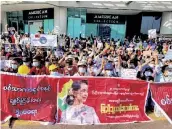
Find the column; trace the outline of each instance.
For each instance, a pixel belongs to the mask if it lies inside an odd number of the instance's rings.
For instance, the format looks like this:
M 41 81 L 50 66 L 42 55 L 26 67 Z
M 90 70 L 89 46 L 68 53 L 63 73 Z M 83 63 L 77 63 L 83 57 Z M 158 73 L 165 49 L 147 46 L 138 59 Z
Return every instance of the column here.
M 55 7 L 54 10 L 54 27 L 58 26 L 60 30 L 60 34 L 64 34 L 65 33 L 66 35 L 67 18 L 67 8 L 57 7 Z
M 160 34 L 172 34 L 172 12 L 163 12 L 162 17 L 161 26 L 160 30 Z
M 1 24 L 2 22 L 2 32 L 5 32 L 6 31 L 6 27 L 5 29 L 7 22 L 7 16 L 5 11 L 1 11 L 0 18 L 1 23 L 0 21 Z

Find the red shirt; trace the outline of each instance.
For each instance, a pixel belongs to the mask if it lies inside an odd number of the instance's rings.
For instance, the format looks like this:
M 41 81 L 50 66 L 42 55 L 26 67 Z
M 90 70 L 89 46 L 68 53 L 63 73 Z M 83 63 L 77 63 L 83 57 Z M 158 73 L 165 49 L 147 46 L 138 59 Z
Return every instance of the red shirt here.
M 66 75 L 68 75 L 73 76 L 78 70 L 76 66 L 72 66 L 72 70 L 69 70 L 65 67 L 63 70 L 64 77 Z
M 14 42 L 15 44 L 15 39 L 13 34 L 11 38 L 13 44 Z
M 49 75 L 50 74 L 48 69 L 44 66 L 41 68 L 32 67 L 29 74 L 32 75 Z

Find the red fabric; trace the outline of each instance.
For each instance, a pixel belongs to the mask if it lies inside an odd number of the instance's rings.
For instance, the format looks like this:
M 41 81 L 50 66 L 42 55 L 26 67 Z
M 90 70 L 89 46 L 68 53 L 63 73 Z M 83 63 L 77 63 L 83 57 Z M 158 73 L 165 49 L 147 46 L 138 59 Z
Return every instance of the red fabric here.
M 22 120 L 29 120 L 47 122 L 55 122 L 55 116 L 57 108 L 57 98 L 56 100 L 57 94 L 57 86 L 58 78 L 37 77 L 26 77 L 10 75 L 5 74 L 1 74 L 2 81 L 1 86 L 1 91 L 2 93 L 1 100 L 3 100 L 1 104 L 1 121 L 6 121 L 10 116 L 16 117 Z
M 72 66 L 72 70 L 69 71 L 66 67 L 64 68 L 63 73 L 65 75 L 69 75 L 69 73 L 71 77 L 72 76 L 78 71 L 78 68 L 76 66 Z
M 88 97 L 85 103 L 84 104 L 93 108 L 95 111 L 101 123 L 114 123 L 135 122 L 148 121 L 150 120 L 147 116 L 145 112 L 145 107 L 147 95 L 148 87 L 148 83 L 143 81 L 141 81 L 111 78 L 96 78 L 92 77 L 88 78 L 82 77 L 84 78 L 61 78 L 59 81 L 59 94 L 62 94 L 69 84 L 71 84 L 67 82 L 82 80 L 87 80 L 88 82 Z M 65 110 L 63 105 L 59 105 L 59 110 L 58 115 L 60 120 L 61 117 L 61 112 Z M 63 98 L 58 98 L 58 102 L 62 101 Z M 64 103 L 63 101 L 62 104 Z
M 15 44 L 15 38 L 13 34 L 11 38 L 13 44 L 14 42 Z
M 11 53 L 7 53 L 6 56 L 8 59 L 9 57 L 9 56 L 13 55 Z
M 49 75 L 50 73 L 48 69 L 44 66 L 43 67 L 39 69 L 35 67 L 32 67 L 29 74 L 34 75 Z
M 154 83 L 150 84 L 151 91 L 153 100 L 156 102 L 166 115 L 165 116 L 170 123 L 172 124 L 172 83 Z

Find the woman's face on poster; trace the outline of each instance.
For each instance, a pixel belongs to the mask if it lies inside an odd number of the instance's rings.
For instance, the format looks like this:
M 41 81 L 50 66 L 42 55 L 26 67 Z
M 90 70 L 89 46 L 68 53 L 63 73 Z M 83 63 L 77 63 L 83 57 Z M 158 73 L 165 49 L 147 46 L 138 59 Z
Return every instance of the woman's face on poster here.
M 81 88 L 76 92 L 75 96 L 77 101 L 81 102 L 82 103 L 86 102 L 88 95 L 88 85 L 84 83 L 81 83 Z

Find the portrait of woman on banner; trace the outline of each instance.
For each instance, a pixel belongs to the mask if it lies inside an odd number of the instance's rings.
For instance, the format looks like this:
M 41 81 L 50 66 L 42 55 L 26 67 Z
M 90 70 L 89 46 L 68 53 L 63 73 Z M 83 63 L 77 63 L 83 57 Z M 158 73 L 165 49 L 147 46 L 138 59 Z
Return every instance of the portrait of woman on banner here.
M 88 97 L 88 82 L 85 80 L 81 80 L 83 81 L 74 81 L 70 90 L 66 98 L 66 103 L 68 104 L 68 108 L 64 111 L 62 113 L 60 123 L 73 124 L 88 124 L 93 125 L 91 124 L 96 124 L 100 123 L 99 119 L 93 107 L 88 106 L 84 104 L 86 101 Z

